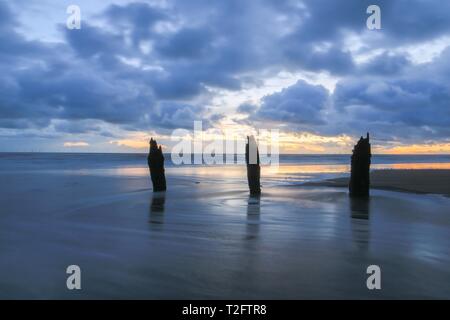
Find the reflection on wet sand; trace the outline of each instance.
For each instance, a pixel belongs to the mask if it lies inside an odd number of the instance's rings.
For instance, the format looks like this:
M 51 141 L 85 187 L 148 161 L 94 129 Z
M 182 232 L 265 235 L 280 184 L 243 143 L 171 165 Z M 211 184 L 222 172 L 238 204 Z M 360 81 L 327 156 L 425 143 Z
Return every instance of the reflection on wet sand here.
M 165 196 L 166 196 L 165 192 L 154 192 L 152 196 L 152 200 L 150 206 L 150 223 L 155 224 L 164 224 Z
M 260 196 L 249 196 L 247 204 L 247 234 L 246 239 L 249 240 L 257 238 L 258 232 L 259 234 L 260 206 Z
M 370 216 L 370 198 L 349 198 L 350 203 L 351 221 L 352 236 L 354 241 L 357 246 L 361 249 L 367 250 L 369 245 L 370 235 L 370 224 L 369 220 Z
M 369 219 L 370 209 L 370 198 L 348 198 L 350 199 L 350 203 L 351 215 L 352 219 L 358 219 L 367 220 Z

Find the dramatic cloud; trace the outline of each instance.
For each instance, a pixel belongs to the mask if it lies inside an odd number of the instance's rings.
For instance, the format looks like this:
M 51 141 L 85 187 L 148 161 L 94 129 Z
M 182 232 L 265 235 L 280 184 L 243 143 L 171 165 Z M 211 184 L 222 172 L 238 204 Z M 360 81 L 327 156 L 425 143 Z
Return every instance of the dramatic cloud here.
M 39 2 L 30 0 L 0 4 L 0 134 L 6 137 L 31 137 L 45 130 L 48 139 L 69 134 L 88 135 L 90 147 L 95 147 L 95 139 L 155 130 L 164 133 L 176 128 L 192 128 L 193 120 L 204 120 L 204 127 L 212 127 L 239 114 L 241 123 L 258 126 L 266 123 L 322 136 L 358 135 L 367 130 L 377 132 L 380 139 L 411 142 L 449 141 L 450 72 L 450 49 L 441 50 L 450 45 L 450 3 L 439 1 L 405 0 L 380 0 L 383 29 L 371 31 L 366 28 L 367 8 L 373 2 L 366 0 L 333 1 L 329 0 L 275 0 L 241 1 L 177 0 L 146 2 L 142 1 L 82 2 L 82 30 L 69 30 L 64 26 L 65 13 Z M 281 72 L 292 78 L 289 84 L 263 88 L 269 81 L 273 84 Z M 31 24 L 38 13 L 36 5 L 42 6 L 44 26 Z M 50 30 L 58 36 L 53 42 L 40 40 Z M 412 55 L 429 57 L 427 63 L 418 63 Z M 7 141 L 3 140 L 0 147 L 8 149 Z M 333 85 L 322 79 L 334 79 Z M 236 100 L 224 99 L 232 94 Z
M 268 119 L 285 123 L 294 123 L 297 125 L 324 124 L 323 112 L 326 108 L 329 95 L 327 90 L 322 86 L 318 86 L 311 85 L 303 81 L 299 81 L 294 85 L 283 90 L 280 92 L 267 96 L 262 99 L 262 104 L 255 116 L 261 119 Z
M 244 103 L 239 106 L 237 110 L 239 113 L 250 114 L 257 110 L 258 107 L 250 103 Z
M 411 67 L 411 63 L 409 59 L 403 55 L 397 54 L 393 54 L 388 52 L 384 52 L 376 56 L 365 63 L 361 65 L 359 72 L 362 76 L 371 74 L 374 75 L 386 76 L 399 74 L 404 71 L 407 67 Z
M 348 76 L 337 83 L 335 90 L 331 93 L 321 86 L 314 86 L 301 81 L 279 92 L 263 97 L 261 106 L 256 112 L 248 105 L 241 105 L 237 111 L 251 113 L 250 119 L 276 121 L 294 126 L 297 130 L 306 129 L 312 132 L 328 135 L 348 134 L 357 135 L 366 131 L 375 132 L 379 139 L 399 139 L 410 142 L 419 140 L 430 141 L 430 139 L 446 141 L 450 135 L 449 123 L 450 115 L 450 80 L 447 63 L 450 57 L 450 47 L 432 62 L 413 66 L 407 58 L 383 53 L 361 65 L 360 70 L 353 76 Z

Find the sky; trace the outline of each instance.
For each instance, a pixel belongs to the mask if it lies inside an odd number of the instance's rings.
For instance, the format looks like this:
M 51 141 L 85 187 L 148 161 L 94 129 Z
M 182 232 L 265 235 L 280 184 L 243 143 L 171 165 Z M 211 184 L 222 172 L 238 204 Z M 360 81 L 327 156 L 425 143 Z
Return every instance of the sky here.
M 222 136 L 224 132 L 242 135 L 258 133 L 262 130 L 278 130 L 281 153 L 350 153 L 358 137 L 370 131 L 373 153 L 450 153 L 450 2 L 434 0 L 188 0 L 143 1 L 45 0 L 0 1 L 0 151 L 95 152 L 147 152 L 149 137 L 155 137 L 168 153 L 179 137 L 191 137 L 195 121 L 202 121 L 206 141 Z M 381 29 L 369 30 L 366 25 L 368 5 L 379 5 L 381 12 Z M 68 5 L 78 5 L 81 11 L 81 29 L 67 29 Z

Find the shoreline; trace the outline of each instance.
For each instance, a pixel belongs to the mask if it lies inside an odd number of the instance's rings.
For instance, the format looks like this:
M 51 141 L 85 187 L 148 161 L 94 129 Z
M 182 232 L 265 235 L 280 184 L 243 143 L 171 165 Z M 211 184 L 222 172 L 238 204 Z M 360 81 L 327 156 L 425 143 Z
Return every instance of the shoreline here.
M 371 184 L 371 188 L 376 189 L 422 194 L 439 194 L 450 198 L 450 170 L 446 169 L 382 169 L 380 170 L 374 170 L 370 172 Z M 346 188 L 348 187 L 349 177 L 341 177 L 315 182 L 306 182 L 300 185 L 302 186 L 339 187 Z

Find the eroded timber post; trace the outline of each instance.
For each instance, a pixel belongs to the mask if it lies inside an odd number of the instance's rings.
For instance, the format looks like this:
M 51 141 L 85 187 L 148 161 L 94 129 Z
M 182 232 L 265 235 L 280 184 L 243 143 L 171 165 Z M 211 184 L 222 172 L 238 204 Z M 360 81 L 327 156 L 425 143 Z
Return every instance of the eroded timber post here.
M 166 184 L 164 164 L 164 157 L 162 151 L 161 146 L 158 147 L 157 142 L 151 138 L 150 143 L 150 147 L 148 157 L 148 164 L 150 172 L 152 182 L 153 186 L 153 192 L 166 191 Z
M 361 137 L 360 139 L 353 149 L 353 153 L 351 157 L 351 174 L 349 186 L 350 197 L 369 197 L 370 181 L 370 174 L 371 152 L 371 147 L 369 139 L 369 134 L 368 132 L 366 138 Z
M 254 137 L 250 136 L 251 137 L 247 137 L 246 150 L 246 155 L 247 173 L 248 183 L 251 195 L 257 195 L 261 194 L 260 179 L 260 162 L 259 153 L 256 141 Z

